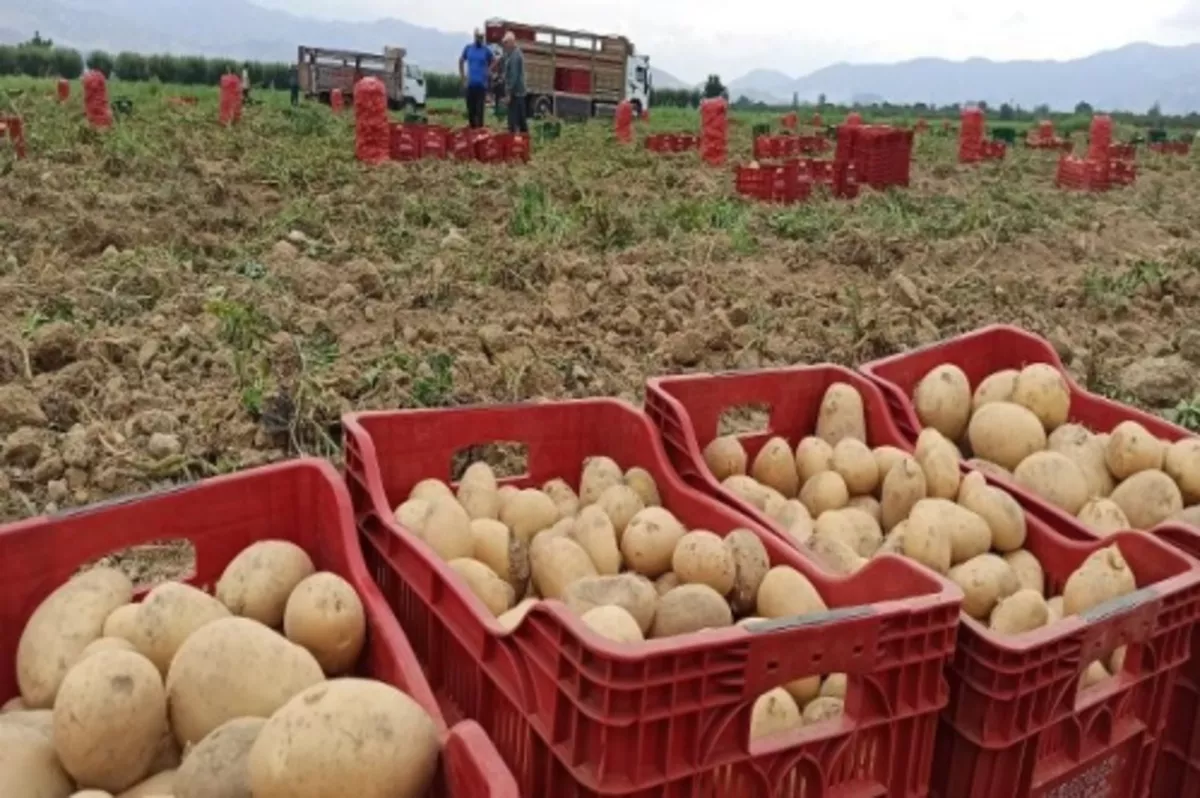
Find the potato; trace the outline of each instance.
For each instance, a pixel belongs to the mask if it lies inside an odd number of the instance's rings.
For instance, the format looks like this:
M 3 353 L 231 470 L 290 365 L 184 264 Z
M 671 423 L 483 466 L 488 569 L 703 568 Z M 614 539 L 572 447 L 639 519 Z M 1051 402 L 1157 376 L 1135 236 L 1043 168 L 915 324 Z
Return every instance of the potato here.
M 878 556 L 888 554 L 903 555 L 903 543 L 906 532 L 908 526 L 907 521 L 902 521 L 894 527 L 885 537 L 880 547 L 876 552 L 874 556 Z
M 613 576 L 587 576 L 574 581 L 564 589 L 561 599 L 572 613 L 582 616 L 597 607 L 609 605 L 622 608 L 632 616 L 643 634 L 648 633 L 652 626 L 659 594 L 652 583 L 644 577 L 629 573 Z
M 849 492 L 844 480 L 838 472 L 828 471 L 819 473 L 805 483 L 800 492 L 800 500 L 806 507 L 812 517 L 817 518 L 824 512 L 828 510 L 840 509 L 846 506 L 849 500 Z
M 621 551 L 627 566 L 634 571 L 652 579 L 656 578 L 670 570 L 675 547 L 687 531 L 667 509 L 652 507 L 639 511 L 630 522 L 621 541 Z
M 24 798 L 66 798 L 72 794 L 73 787 L 70 778 L 59 763 L 51 739 L 37 730 L 13 724 L 0 723 L 0 795 Z
M 431 509 L 431 502 L 424 499 L 409 499 L 395 508 L 394 519 L 399 525 L 420 538 Z
M 872 518 L 878 527 L 881 523 L 882 514 L 880 501 L 873 496 L 856 496 L 851 498 L 846 508 L 858 510 L 866 514 Z
M 192 749 L 176 773 L 174 798 L 251 798 L 248 768 L 250 750 L 266 723 L 263 718 L 236 718 L 217 728 Z
M 356 798 L 419 798 L 428 794 L 436 774 L 440 751 L 437 726 L 422 707 L 398 689 L 384 683 L 362 679 L 337 679 L 308 688 L 290 701 L 269 719 L 257 736 L 246 761 L 253 798 L 319 798 L 351 794 Z
M 504 507 L 513 497 L 519 493 L 519 488 L 513 485 L 501 485 L 497 491 L 499 502 L 499 509 L 502 511 Z
M 1183 499 L 1177 484 L 1161 470 L 1145 470 L 1128 477 L 1115 488 L 1109 498 L 1119 506 L 1133 529 L 1148 530 L 1169 519 L 1183 509 Z
M 794 455 L 795 464 L 801 486 L 818 473 L 833 470 L 833 447 L 828 443 L 820 438 L 813 436 L 809 436 L 802 439 L 797 445 Z
M 722 542 L 734 566 L 734 576 L 732 589 L 726 592 L 732 609 L 735 614 L 745 614 L 755 609 L 759 587 L 770 567 L 769 558 L 765 546 L 756 534 L 746 529 L 735 529 L 728 533 Z
M 949 535 L 951 550 L 951 564 L 957 564 L 989 551 L 992 545 L 992 537 L 990 528 L 985 520 L 975 513 L 950 501 L 942 499 L 923 499 L 915 505 L 909 518 L 910 532 L 937 526 L 945 534 Z
M 927 496 L 927 484 L 924 472 L 914 458 L 905 455 L 883 479 L 881 494 L 881 505 L 882 527 L 884 531 L 889 531 L 902 521 L 908 518 L 913 507 Z
M 1087 481 L 1090 497 L 1108 497 L 1114 488 L 1115 483 L 1106 463 L 1106 445 L 1100 437 L 1093 434 L 1083 426 L 1076 424 L 1065 424 L 1057 429 L 1049 436 L 1048 443 L 1049 449 L 1070 458 L 1082 471 Z
M 1063 615 L 1068 616 L 1085 612 L 1107 601 L 1132 593 L 1137 589 L 1135 577 L 1117 546 L 1113 545 L 1095 552 L 1069 577 L 1063 590 Z
M 1174 514 L 1170 520 L 1190 525 L 1196 527 L 1200 527 L 1200 505 L 1195 505 L 1185 508 Z
M 1119 531 L 1130 529 L 1130 523 L 1119 505 L 1109 499 L 1098 498 L 1090 500 L 1079 512 L 1078 518 L 1082 523 L 1101 536 L 1107 536 Z
M 982 380 L 976 388 L 973 395 L 971 404 L 972 412 L 976 411 L 984 405 L 993 402 L 1011 402 L 1019 372 L 1014 369 L 1006 369 L 992 374 Z
M 103 651 L 110 651 L 117 650 L 137 652 L 136 648 L 129 640 L 119 637 L 101 637 L 86 646 L 75 661 L 71 665 L 71 667 L 90 656 Z
M 409 500 L 418 499 L 432 503 L 435 499 L 454 498 L 454 494 L 448 485 L 440 480 L 430 478 L 419 481 L 411 490 L 408 496 Z
M 1032 454 L 1020 463 L 1014 471 L 1014 478 L 1018 485 L 1071 515 L 1077 515 L 1091 494 L 1086 477 L 1074 461 L 1056 452 L 1044 451 Z
M 533 607 L 537 604 L 539 600 L 535 598 L 525 598 L 511 609 L 496 618 L 500 626 L 507 631 L 511 631 L 517 627 Z
M 960 460 L 956 447 L 933 428 L 922 431 L 915 456 L 925 476 L 928 497 L 953 500 L 957 496 L 961 477 Z
M 788 693 L 798 706 L 803 706 L 818 696 L 821 685 L 821 677 L 816 675 L 794 680 L 781 686 Z M 742 626 L 746 625 L 746 621 L 739 621 L 736 625 Z M 760 621 L 763 619 L 751 619 Z
M 81 662 L 68 672 L 56 697 L 53 720 L 53 737 L 56 751 L 64 769 L 79 785 L 118 792 L 132 786 L 145 777 L 167 727 L 167 705 L 161 677 L 153 663 L 140 654 L 124 651 L 109 651 L 96 654 Z
M 977 471 L 971 471 L 964 475 L 959 484 L 959 487 L 955 501 L 960 504 L 964 504 L 967 496 L 973 491 L 981 487 L 985 487 L 989 484 L 983 475 Z
M 1025 407 L 1009 402 L 992 402 L 981 407 L 971 418 L 968 428 L 968 439 L 974 456 L 989 461 L 1010 472 L 1031 454 L 1045 450 L 1046 444 L 1046 435 L 1044 427 L 1038 417 Z
M 800 728 L 802 724 L 801 713 L 796 701 L 784 688 L 774 688 L 758 698 L 753 705 L 751 716 L 750 737 L 751 741 Z
M 19 695 L 10 699 L 0 706 L 0 715 L 8 713 L 29 711 L 29 709 Z
M 903 555 L 942 574 L 946 574 L 953 563 L 952 556 L 953 551 L 951 534 L 947 525 L 943 523 L 941 513 L 928 509 L 918 514 L 915 507 L 906 524 L 906 529 L 901 545 Z
M 614 485 L 603 492 L 595 503 L 607 514 L 612 523 L 618 543 L 623 535 L 630 521 L 644 506 L 638 494 L 631 488 L 625 485 Z
M 991 476 L 1009 480 L 1013 479 L 1011 471 L 987 460 L 979 458 L 972 458 L 964 462 L 968 467 L 974 470 Z
M 1061 621 L 1063 617 L 1063 600 L 1061 596 L 1057 596 L 1047 600 L 1048 616 L 1047 625 Z
M 672 557 L 672 569 L 684 584 L 706 584 L 722 596 L 728 594 L 733 588 L 736 575 L 736 566 L 732 554 L 718 535 L 706 530 L 694 530 L 687 533 L 678 541 Z
M 987 553 L 975 557 L 950 569 L 947 576 L 963 590 L 964 596 L 962 611 L 976 620 L 986 620 L 999 601 L 1017 592 L 1020 587 L 1016 573 L 1004 559 L 994 554 Z
M 235 615 L 250 618 L 277 629 L 282 622 L 287 599 L 297 584 L 315 571 L 312 561 L 304 550 L 292 542 L 283 540 L 267 540 L 254 543 L 237 554 L 224 570 L 216 585 L 215 592 L 216 598 Z M 453 499 L 441 500 L 453 506 L 465 514 Z
M 490 519 L 475 519 L 470 522 L 470 529 L 473 539 L 472 558 L 484 564 L 512 587 L 516 596 L 522 594 L 530 576 L 530 568 L 528 547 L 506 526 L 501 521 Z
M 101 636 L 106 619 L 117 608 L 132 601 L 133 585 L 124 574 L 112 568 L 95 568 L 74 577 L 50 593 L 35 609 L 19 638 L 16 654 L 16 680 L 23 702 L 29 709 L 50 708 L 70 664 L 74 662 L 86 646 Z
M 580 500 L 570 485 L 560 478 L 548 480 L 542 487 L 542 492 L 549 496 L 556 506 L 561 519 L 575 516 L 580 508 Z
M 1200 502 L 1200 439 L 1188 438 L 1175 442 L 1166 448 L 1163 470 L 1178 484 L 1185 503 L 1190 504 Z
M 1045 600 L 1039 591 L 1026 589 L 1017 592 L 999 602 L 991 613 L 989 628 L 1001 634 L 1016 635 L 1045 626 L 1049 618 L 1049 611 Z
M 703 455 L 709 470 L 717 481 L 722 482 L 732 476 L 740 476 L 746 474 L 748 458 L 744 448 L 736 436 L 728 435 L 715 438 L 704 448 Z
M 604 605 L 593 608 L 580 617 L 583 623 L 602 637 L 621 643 L 636 643 L 644 641 L 643 633 L 637 622 L 629 612 L 621 607 L 610 605 Z
M 579 497 L 581 507 L 595 503 L 606 490 L 615 485 L 623 484 L 624 476 L 621 469 L 614 460 L 605 456 L 596 456 L 585 459 L 581 475 Z
M 1011 401 L 1027 408 L 1035 414 L 1049 433 L 1066 422 L 1069 415 L 1071 398 L 1067 382 L 1058 369 L 1048 364 L 1040 363 L 1033 363 L 1021 370 L 1014 384 Z
M 846 696 L 847 688 L 847 675 L 843 673 L 835 673 L 829 675 L 824 681 L 821 686 L 819 696 L 836 698 L 844 700 Z
M 805 548 L 809 550 L 817 561 L 828 571 L 840 576 L 847 576 L 856 572 L 866 564 L 867 560 L 857 554 L 855 550 L 842 539 L 833 537 L 820 537 L 815 535 L 805 543 Z
M 1030 589 L 1035 590 L 1044 595 L 1045 585 L 1044 571 L 1041 564 L 1033 554 L 1024 548 L 1004 554 L 1005 559 L 1015 572 L 1021 589 Z
M 838 382 L 833 384 L 826 390 L 819 409 L 815 432 L 816 436 L 833 446 L 847 436 L 865 442 L 867 441 L 865 413 L 862 397 L 854 387 L 845 383 Z
M 952 364 L 943 364 L 928 372 L 915 387 L 913 398 L 914 407 L 923 427 L 932 427 L 952 442 L 961 438 L 971 414 L 972 398 L 969 381 L 962 369 Z
M 791 566 L 782 565 L 770 568 L 760 584 L 757 599 L 757 616 L 770 619 L 802 615 L 828 610 L 827 605 L 808 578 Z
M 797 499 L 789 499 L 780 504 L 773 503 L 772 512 L 768 513 L 769 517 L 785 529 L 804 523 L 812 524 L 812 518 L 806 506 Z
M 1110 673 L 1114 675 L 1119 674 L 1124 668 L 1126 660 L 1127 650 L 1127 646 L 1120 646 L 1111 653 L 1106 664 Z
M 755 458 L 751 467 L 750 476 L 760 483 L 776 490 L 786 498 L 794 498 L 799 490 L 799 478 L 791 449 L 786 440 L 780 437 L 774 437 L 766 442 Z
M 876 462 L 880 480 L 880 485 L 895 465 L 911 455 L 897 447 L 885 445 L 885 446 L 876 447 L 873 451 L 873 456 Z
M 495 519 L 499 518 L 500 500 L 496 476 L 488 464 L 481 462 L 471 463 L 464 473 L 460 481 L 457 493 L 457 500 L 472 519 Z
M 327 572 L 319 572 L 303 580 L 292 593 L 285 608 L 283 629 L 286 637 L 292 642 L 305 648 L 315 657 L 326 675 L 331 676 L 344 674 L 353 668 L 363 648 L 366 630 L 365 612 L 361 600 L 353 587 L 343 577 Z
M 834 447 L 832 460 L 833 470 L 841 475 L 852 495 L 872 494 L 878 487 L 880 480 L 879 470 L 872 451 L 862 442 L 854 438 L 844 438 Z
M 112 794 L 102 790 L 90 790 L 90 789 L 77 792 L 71 794 L 69 798 L 113 798 Z
M 537 534 L 553 526 L 560 518 L 559 508 L 551 497 L 541 491 L 533 489 L 524 489 L 511 497 L 501 510 L 499 520 L 510 528 L 519 540 L 528 546 Z M 594 499 L 586 503 L 593 503 Z
M 135 627 L 135 623 L 140 607 L 140 603 L 129 603 L 118 607 L 111 612 L 104 622 L 102 633 L 104 637 L 116 637 L 131 640 Z
M 174 798 L 172 791 L 175 783 L 176 772 L 172 771 L 161 772 L 150 777 L 116 796 L 116 798 Z
M 804 725 L 811 725 L 839 717 L 844 713 L 844 700 L 835 697 L 821 696 L 809 703 L 804 709 L 802 716 Z
M 732 625 L 733 621 L 730 608 L 721 595 L 705 584 L 685 584 L 671 590 L 660 597 L 651 630 L 651 638 L 661 638 L 687 634 L 710 628 L 724 628 Z
M 601 502 L 585 507 L 574 521 L 571 531 L 571 538 L 587 552 L 599 575 L 613 575 L 619 573 L 622 565 L 618 534 L 610 517 L 603 508 L 603 496 Z
M 221 602 L 200 590 L 182 583 L 166 582 L 150 591 L 140 605 L 131 632 L 130 643 L 155 665 L 164 678 L 175 653 L 186 638 L 197 629 L 214 620 L 229 617 L 231 613 Z
M 573 540 L 566 538 L 556 538 L 546 541 L 544 545 L 535 545 L 530 551 L 531 559 L 532 578 L 540 596 L 547 599 L 558 599 L 572 582 L 585 577 L 598 575 L 596 568 L 586 551 Z
M 1008 493 L 987 484 L 968 494 L 959 504 L 985 520 L 991 532 L 993 548 L 1002 553 L 1014 551 L 1024 546 L 1027 534 L 1027 523 L 1024 511 L 1018 502 Z
M 883 542 L 882 530 L 872 517 L 863 511 L 847 507 L 839 510 L 831 510 L 821 514 L 815 523 L 814 538 L 824 538 L 838 541 L 845 544 L 860 557 L 871 557 Z
M 238 717 L 268 717 L 295 695 L 310 686 L 324 680 L 324 675 L 318 662 L 307 650 L 290 642 L 261 623 L 247 618 L 235 617 L 211 622 L 193 633 L 180 648 L 172 662 L 166 681 L 166 688 L 171 726 L 178 741 L 183 745 L 197 742 L 223 723 Z
M 42 733 L 49 739 L 53 739 L 53 710 L 47 709 L 29 710 L 10 711 L 0 717 L 0 725 L 8 724 L 36 730 Z
M 1111 431 L 1105 453 L 1108 469 L 1119 482 L 1139 472 L 1149 470 L 1159 470 L 1163 468 L 1166 450 L 1165 445 L 1136 421 L 1123 421 Z
M 773 489 L 759 483 L 751 477 L 735 475 L 728 478 L 722 482 L 722 487 L 738 498 L 760 511 L 765 511 L 769 503 L 774 503 L 777 507 L 787 502 L 783 496 Z
M 668 572 L 654 580 L 654 584 L 656 592 L 660 597 L 681 584 L 678 576 L 673 572 Z
M 626 471 L 624 476 L 626 484 L 636 492 L 643 506 L 661 506 L 662 502 L 656 483 L 652 475 L 645 469 L 638 467 L 633 467 Z
M 1087 689 L 1095 686 L 1111 676 L 1100 661 L 1092 661 L 1080 676 L 1080 689 Z

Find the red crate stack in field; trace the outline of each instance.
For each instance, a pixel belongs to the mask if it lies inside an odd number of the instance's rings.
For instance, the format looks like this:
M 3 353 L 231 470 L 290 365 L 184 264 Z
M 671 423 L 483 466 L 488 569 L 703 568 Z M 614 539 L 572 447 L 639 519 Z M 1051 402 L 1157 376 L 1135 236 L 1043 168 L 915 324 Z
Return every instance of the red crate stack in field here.
M 888 126 L 847 124 L 839 127 L 835 163 L 853 163 L 858 184 L 878 189 L 884 189 L 890 186 L 909 186 L 910 176 L 913 135 L 912 130 L 900 130 Z
M 455 130 L 437 125 L 391 123 L 390 128 L 390 156 L 392 160 L 407 162 L 425 159 L 452 159 L 460 161 L 478 161 L 484 163 L 529 162 L 531 150 L 529 136 L 525 134 L 494 133 L 480 129 L 463 129 Z
M 1095 192 L 1107 191 L 1113 187 L 1131 185 L 1136 181 L 1137 173 L 1135 162 L 1136 148 L 1132 145 L 1112 144 L 1112 121 L 1108 116 L 1098 115 L 1092 120 L 1087 155 L 1083 158 L 1064 155 L 1059 161 L 1056 173 L 1056 186 L 1068 190 Z
M 15 116 L 0 117 L 0 139 L 6 137 L 11 141 L 16 159 L 23 159 L 26 154 L 24 132 L 22 118 Z
M 1073 148 L 1073 143 L 1056 135 L 1053 122 L 1048 120 L 1041 120 L 1036 128 L 1028 133 L 1026 139 L 1026 146 L 1032 149 L 1059 150 L 1070 152 Z
M 1191 142 L 1183 141 L 1179 141 L 1169 142 L 1166 141 L 1162 142 L 1155 142 L 1148 145 L 1150 150 L 1158 154 L 1187 156 L 1190 152 L 1191 148 Z
M 1112 142 L 1112 119 L 1106 115 L 1096 115 L 1093 119 L 1090 128 L 1087 157 L 1091 160 L 1106 160 L 1110 155 L 1110 146 Z
M 812 182 L 796 162 L 775 165 L 767 164 L 740 165 L 735 167 L 735 189 L 739 195 L 763 201 L 784 204 L 791 204 L 809 199 L 812 191 Z
M 959 163 L 977 163 L 981 161 L 1003 159 L 1006 153 L 1006 147 L 1004 142 L 985 140 L 985 116 L 981 109 L 973 107 L 962 110 L 959 137 Z
M 660 154 L 667 154 L 693 151 L 699 148 L 699 136 L 691 133 L 658 133 L 645 136 L 645 146 L 648 151 Z
M 760 160 L 789 158 L 826 151 L 829 147 L 828 140 L 819 135 L 809 136 L 786 135 L 766 135 L 755 137 L 753 144 L 753 158 Z

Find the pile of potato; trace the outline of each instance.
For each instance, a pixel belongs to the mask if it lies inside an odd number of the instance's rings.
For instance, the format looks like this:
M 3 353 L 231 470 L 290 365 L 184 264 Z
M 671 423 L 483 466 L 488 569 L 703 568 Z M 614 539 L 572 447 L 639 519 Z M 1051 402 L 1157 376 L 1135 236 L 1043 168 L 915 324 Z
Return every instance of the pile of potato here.
M 724 488 L 765 514 L 834 573 L 846 575 L 856 572 L 872 557 L 890 553 L 904 556 L 951 578 L 964 592 L 963 611 L 1001 634 L 1013 635 L 1030 631 L 1134 589 L 1132 574 L 1114 546 L 1106 561 L 1129 579 L 1098 579 L 1103 585 L 1092 591 L 1100 601 L 1047 599 L 1044 567 L 1026 546 L 1026 516 L 1013 496 L 987 484 L 981 473 L 961 474 L 959 449 L 933 425 L 922 431 L 912 456 L 892 446 L 868 447 L 863 399 L 853 386 L 836 382 L 824 393 L 813 436 L 804 437 L 793 450 L 782 436 L 766 442 L 751 463 L 737 436 L 718 436 L 702 452 L 708 467 Z M 1068 584 L 1074 597 L 1101 570 L 1098 565 Z M 948 406 L 930 401 L 924 404 L 929 413 Z
M 578 495 L 564 479 L 553 479 L 538 489 L 500 486 L 492 468 L 482 461 L 467 467 L 455 491 L 444 482 L 430 479 L 419 482 L 393 513 L 398 523 L 425 543 L 452 568 L 506 630 L 514 629 L 539 600 L 559 600 L 595 633 L 617 642 L 629 644 L 825 610 L 825 602 L 805 575 L 787 565 L 772 566 L 764 544 L 754 532 L 738 528 L 723 535 L 703 529 L 688 530 L 663 504 L 652 474 L 638 467 L 624 470 L 610 457 L 593 456 L 582 463 Z M 762 695 L 753 709 L 752 735 L 761 737 L 841 714 L 845 693 L 845 675 L 801 679 Z
M 1069 423 L 1071 395 L 1060 371 L 1048 364 L 1032 364 L 1022 369 L 998 371 L 984 379 L 973 391 L 964 372 L 953 364 L 934 368 L 917 385 L 912 400 L 921 423 L 957 443 L 975 459 L 968 462 L 977 469 L 1005 477 L 1071 515 L 1102 536 L 1124 529 L 1148 530 L 1165 521 L 1176 520 L 1200 526 L 1200 439 L 1187 439 L 1172 443 L 1160 440 L 1135 421 L 1120 422 L 1110 433 L 1098 434 L 1079 424 Z
M 0 710 L 0 795 L 27 798 L 328 798 L 344 795 L 415 798 L 425 795 L 436 771 L 440 746 L 436 724 L 414 700 L 388 684 L 344 676 L 354 668 L 364 644 L 366 622 L 362 602 L 351 585 L 335 574 L 317 571 L 307 554 L 291 542 L 270 540 L 248 546 L 229 563 L 211 595 L 181 582 L 160 583 L 135 604 L 133 584 L 122 572 L 101 566 L 77 575 L 48 596 L 30 617 L 17 646 L 16 671 L 20 694 Z

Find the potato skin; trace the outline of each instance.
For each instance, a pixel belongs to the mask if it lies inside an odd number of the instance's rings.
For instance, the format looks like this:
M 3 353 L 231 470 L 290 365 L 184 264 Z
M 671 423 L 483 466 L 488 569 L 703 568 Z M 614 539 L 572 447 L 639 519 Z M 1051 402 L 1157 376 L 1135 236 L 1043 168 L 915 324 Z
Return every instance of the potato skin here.
M 784 688 L 774 688 L 758 698 L 753 706 L 751 714 L 750 739 L 754 740 L 778 734 L 799 728 L 802 724 L 801 711 L 793 697 Z
M 830 446 L 834 446 L 842 439 L 848 437 L 854 438 L 865 443 L 867 439 L 866 421 L 862 397 L 854 387 L 845 383 L 838 382 L 831 385 L 825 392 L 819 410 L 816 426 L 816 436 L 827 442 Z
M 839 509 L 846 506 L 850 498 L 849 491 L 843 478 L 835 471 L 817 473 L 812 479 L 805 483 L 800 492 L 800 500 L 806 507 L 814 518 L 818 517 L 827 510 Z
M 169 582 L 152 589 L 139 606 L 130 640 L 137 650 L 153 662 L 164 678 L 175 653 L 190 634 L 208 622 L 222 618 L 230 617 L 231 613 L 221 602 L 200 590 L 182 583 Z
M 918 512 L 921 502 L 937 502 L 945 500 L 922 499 L 915 507 L 905 523 L 906 529 L 900 544 L 903 555 L 942 574 L 946 574 L 953 563 L 952 557 L 953 551 L 952 536 L 950 531 L 943 523 L 943 514 L 932 507 Z
M 959 504 L 984 519 L 992 532 L 992 547 L 1003 554 L 1023 547 L 1027 534 L 1027 521 L 1024 511 L 1018 502 L 1009 493 L 985 484 L 959 498 Z
M 1031 590 L 1022 590 L 1000 601 L 992 612 L 989 625 L 992 630 L 1001 634 L 1016 635 L 1039 628 L 1047 624 L 1049 617 L 1049 610 L 1045 600 L 1039 591 Z
M 1105 454 L 1108 469 L 1118 481 L 1124 480 L 1141 471 L 1162 469 L 1166 452 L 1166 446 L 1136 421 L 1123 421 L 1110 432 Z
M 174 788 L 174 798 L 252 798 L 249 784 L 248 761 L 250 750 L 266 722 L 263 718 L 236 718 L 217 728 L 192 749 L 177 771 Z
M 713 439 L 704 449 L 703 456 L 710 471 L 718 482 L 722 482 L 731 476 L 746 474 L 748 458 L 744 448 L 736 436 L 728 435 Z
M 361 679 L 338 679 L 316 685 L 298 694 L 267 721 L 251 748 L 246 764 L 253 798 L 320 798 L 351 793 L 356 798 L 418 798 L 427 794 L 436 774 L 440 749 L 437 728 L 424 709 L 405 694 L 385 683 Z
M 862 442 L 854 438 L 844 438 L 834 447 L 832 461 L 833 469 L 842 476 L 850 494 L 854 496 L 861 496 L 873 493 L 878 487 L 880 480 L 879 469 L 872 451 Z
M 1021 589 L 1030 589 L 1035 590 L 1044 595 L 1045 583 L 1044 571 L 1041 564 L 1033 554 L 1024 548 L 1004 554 L 1004 559 L 1012 568 L 1018 579 Z
M 786 440 L 781 437 L 773 437 L 765 443 L 754 459 L 749 475 L 760 483 L 776 490 L 786 498 L 794 498 L 799 490 L 799 479 L 792 450 Z
M 603 575 L 613 575 L 620 572 L 622 563 L 619 545 L 620 539 L 611 519 L 598 503 L 584 508 L 574 520 L 571 531 L 571 538 L 587 552 L 596 568 L 597 573 Z
M 574 541 L 564 537 L 536 543 L 531 550 L 531 568 L 533 582 L 540 596 L 547 599 L 558 599 L 572 582 L 585 577 L 598 575 L 596 568 L 585 550 Z
M 727 597 L 735 614 L 743 615 L 755 609 L 759 588 L 770 567 L 769 557 L 765 547 L 757 535 L 748 529 L 735 529 L 726 536 L 723 543 L 729 552 L 735 568 L 734 586 Z
M 982 554 L 949 569 L 947 576 L 964 591 L 963 612 L 977 620 L 984 620 L 988 618 L 999 601 L 1015 593 L 1019 588 L 1017 577 L 1009 564 L 999 556 L 992 554 Z
M 952 441 L 960 439 L 970 418 L 972 398 L 969 380 L 961 368 L 952 364 L 943 364 L 933 369 L 922 378 L 915 388 L 913 401 L 918 417 L 924 427 L 931 427 Z
M 1137 588 L 1135 577 L 1116 545 L 1095 551 L 1068 579 L 1063 590 L 1063 612 L 1065 616 L 1075 615 L 1089 610 L 1107 601 L 1134 592 Z
M 942 499 L 923 499 L 915 505 L 909 519 L 910 536 L 922 534 L 926 530 L 937 530 L 949 537 L 951 564 L 958 564 L 988 551 L 992 544 L 991 531 L 985 520 L 976 514 L 948 500 Z
M 35 729 L 16 725 L 0 723 L 0 796 L 35 796 L 39 798 L 64 798 L 72 793 L 73 787 L 70 778 L 59 763 L 50 737 Z
M 295 586 L 316 571 L 307 553 L 293 542 L 281 540 L 258 541 L 238 553 L 224 570 L 215 588 L 215 597 L 235 615 L 250 618 L 273 628 L 278 628 L 282 623 L 287 600 Z M 451 498 L 443 501 L 451 502 L 458 508 L 457 502 Z
M 629 612 L 621 607 L 610 605 L 601 605 L 593 608 L 581 616 L 582 622 L 591 629 L 601 636 L 619 643 L 636 643 L 644 641 L 644 635 L 637 622 Z
M 1116 487 L 1109 498 L 1120 507 L 1133 529 L 1149 530 L 1183 510 L 1183 498 L 1176 483 L 1163 472 L 1156 470 L 1143 470 L 1129 477 Z
M 1070 406 L 1070 393 L 1066 380 L 1056 368 L 1048 364 L 1036 363 L 1026 366 L 1019 374 L 1013 387 L 1012 402 L 1029 408 L 1038 418 L 1049 433 L 1068 421 Z
M 1011 402 L 1018 376 L 1020 372 L 1014 369 L 1007 369 L 992 374 L 982 380 L 976 388 L 972 398 L 972 412 L 976 411 L 985 404 L 998 401 Z
M 957 496 L 961 478 L 960 461 L 956 447 L 934 429 L 923 430 L 917 446 L 915 457 L 925 475 L 928 496 L 932 498 L 953 499 Z
M 643 509 L 634 516 L 621 539 L 621 551 L 627 567 L 636 572 L 653 579 L 671 570 L 671 565 L 675 547 L 686 532 L 682 524 L 666 509 L 657 507 Z
M 1118 504 L 1109 499 L 1099 498 L 1090 500 L 1080 511 L 1077 519 L 1095 532 L 1103 536 L 1107 536 L 1119 531 L 1131 528 L 1130 523 L 1124 512 Z
M 578 579 L 566 587 L 561 599 L 570 611 L 581 617 L 595 607 L 609 605 L 620 607 L 630 613 L 637 623 L 643 634 L 649 633 L 657 608 L 658 594 L 653 583 L 644 577 L 627 573 L 613 576 L 591 576 Z
M 706 530 L 694 530 L 684 535 L 677 543 L 672 558 L 672 569 L 684 584 L 706 584 L 723 597 L 734 587 L 737 569 L 731 552 L 719 536 Z
M 1012 472 L 1024 459 L 1033 454 L 1044 450 L 1046 446 L 1046 433 L 1041 421 L 1033 412 L 1022 406 L 1011 402 L 993 402 L 983 406 L 972 416 L 968 426 L 968 439 L 974 456 L 988 461 Z
M 1188 438 L 1171 444 L 1166 450 L 1163 469 L 1177 483 L 1186 504 L 1194 504 L 1200 502 L 1200 439 Z
M 55 697 L 68 669 L 87 645 L 102 636 L 103 628 L 110 613 L 132 601 L 133 587 L 128 577 L 112 568 L 96 568 L 74 577 L 56 589 L 35 609 L 19 638 L 16 655 L 16 677 L 21 696 L 28 709 L 47 709 L 53 706 Z
M 330 572 L 319 572 L 302 581 L 293 592 L 286 605 L 283 626 L 286 637 L 294 643 L 307 649 L 318 661 L 326 675 L 335 676 L 349 672 L 355 665 L 363 648 L 366 631 L 365 611 L 357 592 L 344 578 Z
M 809 580 L 802 573 L 789 566 L 784 565 L 771 568 L 760 584 L 757 603 L 757 616 L 770 619 L 812 613 L 829 609 L 823 599 Z
M 798 444 L 794 454 L 796 468 L 801 486 L 818 473 L 833 470 L 833 447 L 823 439 L 813 436 L 803 438 Z
M 1056 452 L 1044 451 L 1032 454 L 1019 464 L 1014 472 L 1015 481 L 1022 487 L 1072 516 L 1077 515 L 1087 501 L 1090 494 L 1088 482 L 1083 472 L 1073 460 Z
M 1048 437 L 1048 449 L 1070 458 L 1081 469 L 1088 483 L 1090 497 L 1108 497 L 1116 485 L 1106 463 L 1106 443 L 1098 436 L 1094 435 L 1083 426 L 1076 424 L 1064 424 L 1057 429 Z
M 884 531 L 890 531 L 898 524 L 908 518 L 913 507 L 920 501 L 927 497 L 927 484 L 924 472 L 914 458 L 905 455 L 884 478 L 881 495 L 881 506 L 882 526 Z
M 836 540 L 844 544 L 860 557 L 871 557 L 882 543 L 882 531 L 872 516 L 861 510 L 848 508 L 826 511 L 817 519 L 813 537 Z
M 660 638 L 688 634 L 709 628 L 724 628 L 732 625 L 733 621 L 731 610 L 723 597 L 707 585 L 699 584 L 685 584 L 675 588 L 660 597 L 651 631 L 651 637 Z
M 579 506 L 583 507 L 596 502 L 606 489 L 615 485 L 623 484 L 624 475 L 618 464 L 610 458 L 605 456 L 593 456 L 585 460 L 581 474 L 579 496 Z

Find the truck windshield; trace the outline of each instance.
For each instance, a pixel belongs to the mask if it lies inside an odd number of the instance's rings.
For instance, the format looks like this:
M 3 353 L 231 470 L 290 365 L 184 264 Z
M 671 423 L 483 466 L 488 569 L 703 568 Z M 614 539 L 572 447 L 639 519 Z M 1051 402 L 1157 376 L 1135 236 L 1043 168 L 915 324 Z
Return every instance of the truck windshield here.
M 418 66 L 406 66 L 407 76 L 415 80 L 420 80 L 422 77 L 422 72 Z

